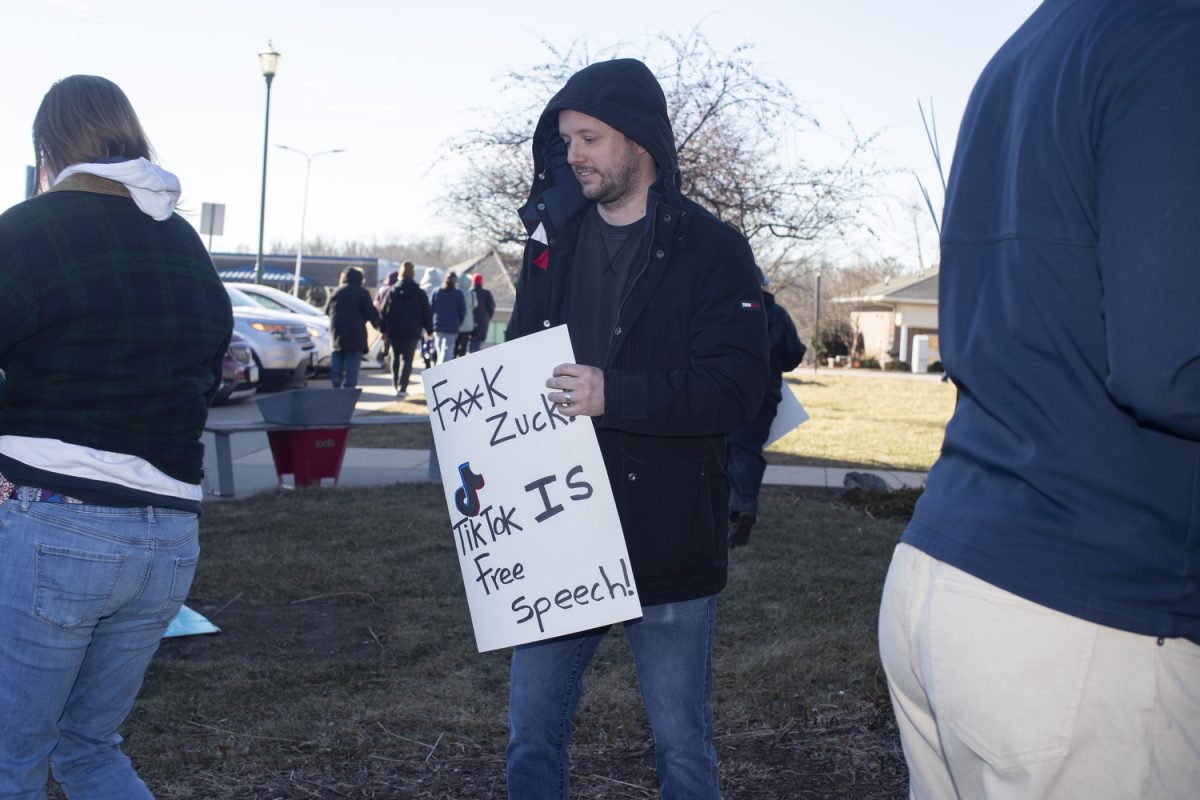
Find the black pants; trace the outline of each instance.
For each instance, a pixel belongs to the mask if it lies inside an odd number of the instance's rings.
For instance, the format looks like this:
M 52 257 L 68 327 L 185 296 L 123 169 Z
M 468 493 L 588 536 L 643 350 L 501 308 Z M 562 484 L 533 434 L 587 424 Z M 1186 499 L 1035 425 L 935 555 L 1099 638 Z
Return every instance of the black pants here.
M 472 334 L 471 332 L 460 332 L 455 340 L 454 353 L 456 358 L 462 357 L 467 354 Z
M 414 353 L 419 340 L 415 339 L 398 339 L 392 340 L 391 368 L 394 388 L 406 392 L 412 369 Z

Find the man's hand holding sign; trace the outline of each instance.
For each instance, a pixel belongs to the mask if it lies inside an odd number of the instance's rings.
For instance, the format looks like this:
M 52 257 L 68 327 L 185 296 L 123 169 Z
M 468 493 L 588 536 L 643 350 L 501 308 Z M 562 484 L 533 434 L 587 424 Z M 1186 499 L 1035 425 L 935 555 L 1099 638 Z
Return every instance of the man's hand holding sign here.
M 560 391 L 551 395 L 551 399 L 562 407 L 564 416 L 601 416 L 604 411 L 604 385 L 603 372 L 597 368 L 580 364 L 567 363 L 555 367 L 552 378 L 546 381 L 546 387 Z

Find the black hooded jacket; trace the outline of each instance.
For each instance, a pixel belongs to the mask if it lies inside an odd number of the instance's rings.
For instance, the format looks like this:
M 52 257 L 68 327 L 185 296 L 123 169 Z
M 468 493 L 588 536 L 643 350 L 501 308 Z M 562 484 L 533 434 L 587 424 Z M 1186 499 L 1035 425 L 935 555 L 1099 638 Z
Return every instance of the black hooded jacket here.
M 587 201 L 567 161 L 567 149 L 558 132 L 558 112 L 568 108 L 597 118 L 644 147 L 653 156 L 659 175 L 650 192 L 642 235 L 603 363 L 606 413 L 594 420 L 643 605 L 689 600 L 721 591 L 727 574 L 728 487 L 725 472 L 725 435 L 757 412 L 768 378 L 766 325 L 754 259 L 746 240 L 736 231 L 682 195 L 674 142 L 663 91 L 650 71 L 639 60 L 621 59 L 593 64 L 574 75 L 543 111 L 533 138 L 535 173 L 528 202 L 519 212 L 529 234 L 507 337 L 513 338 L 565 323 L 574 248 Z

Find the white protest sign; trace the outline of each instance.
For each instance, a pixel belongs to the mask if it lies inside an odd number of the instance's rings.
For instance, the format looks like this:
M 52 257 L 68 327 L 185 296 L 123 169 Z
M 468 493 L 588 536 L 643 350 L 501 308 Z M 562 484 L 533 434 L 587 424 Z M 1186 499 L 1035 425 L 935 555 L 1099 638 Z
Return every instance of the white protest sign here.
M 777 407 L 776 415 L 771 426 L 767 439 L 763 446 L 764 449 L 810 418 L 808 414 L 796 397 L 789 383 L 785 381 L 783 385 L 782 397 Z
M 557 364 L 574 362 L 566 326 L 560 326 L 429 368 L 422 374 L 443 485 L 478 648 L 482 652 L 577 632 L 638 617 L 642 615 L 617 511 L 591 420 L 587 417 L 566 417 L 548 398 L 545 383 Z

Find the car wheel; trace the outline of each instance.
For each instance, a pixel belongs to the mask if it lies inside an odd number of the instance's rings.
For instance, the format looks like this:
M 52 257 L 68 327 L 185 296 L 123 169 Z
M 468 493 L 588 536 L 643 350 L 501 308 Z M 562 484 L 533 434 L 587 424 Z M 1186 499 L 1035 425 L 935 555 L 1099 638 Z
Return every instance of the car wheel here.
M 268 392 L 277 390 L 279 386 L 269 382 L 266 376 L 267 375 L 262 362 L 255 351 L 251 347 L 251 355 L 254 362 L 258 366 L 259 380 L 259 384 L 258 388 L 259 392 Z

